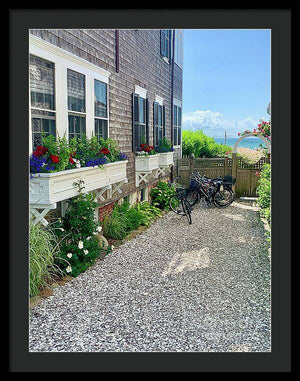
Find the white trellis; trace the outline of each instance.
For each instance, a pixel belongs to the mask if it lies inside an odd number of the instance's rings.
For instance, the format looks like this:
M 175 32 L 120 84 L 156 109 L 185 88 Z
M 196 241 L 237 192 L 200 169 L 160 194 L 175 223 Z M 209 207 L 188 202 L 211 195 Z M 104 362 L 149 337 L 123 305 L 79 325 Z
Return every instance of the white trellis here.
M 268 154 L 272 153 L 271 152 L 271 146 L 270 142 L 264 135 L 257 133 L 248 133 L 244 135 L 243 135 L 239 138 L 237 140 L 234 145 L 232 153 L 237 153 L 237 149 L 240 142 L 245 139 L 249 137 L 257 137 L 264 141 L 264 142 L 266 145 Z

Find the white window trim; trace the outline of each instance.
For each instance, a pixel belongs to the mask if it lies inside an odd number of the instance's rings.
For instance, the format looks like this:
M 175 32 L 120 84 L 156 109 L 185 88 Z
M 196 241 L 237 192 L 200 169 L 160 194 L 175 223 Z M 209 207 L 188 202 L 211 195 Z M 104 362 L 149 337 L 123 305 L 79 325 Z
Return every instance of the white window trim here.
M 181 114 L 182 112 L 182 101 L 179 100 L 175 98 L 173 98 L 173 106 L 175 105 L 181 108 Z M 175 145 L 172 147 L 177 149 L 182 147 L 182 144 L 180 145 Z M 182 125 L 181 128 L 181 134 L 180 141 L 182 142 Z M 173 129 L 173 126 L 172 127 Z
M 85 75 L 85 87 L 86 109 L 85 113 L 86 121 L 86 133 L 87 137 L 91 137 L 95 132 L 94 93 L 94 78 L 109 85 L 109 78 L 111 73 L 83 59 L 38 38 L 29 36 L 29 53 L 47 60 L 54 63 L 55 67 L 55 102 L 56 110 L 54 110 L 56 114 L 56 130 L 57 136 L 63 137 L 65 135 L 68 140 L 68 116 L 69 112 L 67 102 L 67 69 L 73 70 Z M 29 139 L 29 152 L 32 152 L 32 137 L 31 114 L 30 89 L 29 87 L 29 122 L 30 128 Z M 108 129 L 108 138 L 109 136 L 109 102 L 107 101 Z M 109 99 L 109 86 L 107 86 L 107 99 Z M 83 115 L 81 112 L 77 115 Z
M 156 94 L 155 101 L 155 102 L 159 103 L 159 105 L 163 106 L 163 100 L 165 100 L 161 97 L 157 95 Z
M 146 99 L 147 91 L 146 89 L 139 86 L 140 85 L 135 85 L 135 94 L 137 94 L 141 97 L 145 99 Z

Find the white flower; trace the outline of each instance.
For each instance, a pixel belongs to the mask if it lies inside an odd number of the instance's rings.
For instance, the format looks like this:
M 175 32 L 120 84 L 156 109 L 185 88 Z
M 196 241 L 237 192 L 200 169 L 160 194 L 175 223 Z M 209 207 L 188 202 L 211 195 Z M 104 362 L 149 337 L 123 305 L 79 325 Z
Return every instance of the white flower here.
M 79 241 L 78 246 L 79 249 L 82 249 L 83 247 L 83 242 L 81 241 Z
M 68 273 L 72 271 L 71 265 L 70 267 L 69 265 L 66 269 L 66 273 L 67 271 Z
M 101 232 L 102 228 L 101 226 L 98 226 L 97 229 L 98 232 Z
M 87 237 L 87 240 L 90 240 L 91 238 L 91 236 Z
M 69 258 L 73 257 L 72 256 L 72 253 L 68 253 L 67 256 Z
M 89 251 L 88 250 L 84 250 L 84 254 L 87 255 Z

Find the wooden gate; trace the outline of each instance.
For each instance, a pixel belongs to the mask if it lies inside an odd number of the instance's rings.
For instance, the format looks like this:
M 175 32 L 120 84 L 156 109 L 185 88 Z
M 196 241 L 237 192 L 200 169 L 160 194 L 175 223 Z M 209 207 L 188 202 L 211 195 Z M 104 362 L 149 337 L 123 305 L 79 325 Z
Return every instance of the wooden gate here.
M 234 188 L 235 193 L 237 197 L 245 196 L 248 197 L 257 197 L 256 191 L 258 183 L 258 176 L 255 174 L 260 171 L 264 163 L 270 162 L 269 157 L 262 157 L 257 163 L 251 164 L 245 162 L 240 158 L 233 154 L 232 159 L 228 157 L 220 158 L 196 158 L 184 157 L 176 162 L 174 169 L 175 173 L 176 181 L 184 186 L 188 186 L 193 170 L 198 170 L 201 175 L 205 175 L 210 178 L 215 178 L 226 175 L 231 175 L 237 178 Z

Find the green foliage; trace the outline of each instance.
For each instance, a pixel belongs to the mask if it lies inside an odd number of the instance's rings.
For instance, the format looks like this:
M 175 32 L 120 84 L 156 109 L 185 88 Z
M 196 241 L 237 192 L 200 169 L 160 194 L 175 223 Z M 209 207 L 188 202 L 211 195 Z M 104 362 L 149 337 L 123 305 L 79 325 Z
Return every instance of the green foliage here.
M 59 255 L 56 259 L 56 262 L 63 272 L 67 274 L 75 277 L 92 265 L 100 253 L 101 248 L 100 248 L 98 239 L 94 236 L 101 230 L 100 224 L 94 220 L 94 210 L 99 205 L 94 198 L 95 196 L 91 193 L 84 194 L 80 193 L 78 196 L 73 198 L 68 201 L 68 206 L 64 217 L 55 223 L 56 233 L 58 237 L 62 238 L 61 249 Z
M 108 154 L 106 154 L 106 158 L 107 157 L 109 162 L 114 162 L 119 160 L 119 155 L 120 151 L 117 142 L 109 138 L 105 139 L 101 138 L 99 138 L 99 143 L 101 147 L 101 148 L 106 147 L 111 152 Z
M 59 163 L 55 164 L 53 164 L 55 169 L 55 171 L 61 171 L 68 168 L 70 166 L 69 159 L 70 155 L 72 151 L 72 146 L 70 146 L 66 139 L 65 134 L 62 138 L 60 137 L 55 137 L 52 135 L 44 136 L 46 135 L 42 136 L 42 143 L 44 147 L 48 148 L 48 154 L 51 155 L 59 156 Z
M 35 225 L 30 220 L 29 227 L 29 289 L 30 297 L 36 296 L 41 288 L 47 285 L 47 281 L 51 280 L 53 276 L 61 273 L 60 269 L 54 264 L 54 259 L 56 251 L 59 245 L 59 242 L 56 236 L 49 227 L 45 227 L 39 223 Z
M 262 209 L 270 207 L 271 195 L 271 168 L 270 164 L 266 163 L 267 164 L 264 164 L 259 177 L 257 190 L 258 200 L 258 204 Z
M 151 189 L 150 193 L 151 199 L 151 204 L 156 207 L 163 210 L 169 210 L 169 206 L 168 201 L 169 203 L 169 198 L 176 193 L 175 191 L 175 187 L 172 186 L 170 187 L 167 182 L 159 181 L 156 187 Z
M 195 158 L 207 157 L 207 158 L 224 156 L 226 152 L 231 151 L 232 147 L 216 143 L 214 139 L 205 135 L 202 131 L 192 131 L 182 130 L 182 154 L 185 156 L 191 156 L 193 153 L 195 156 Z
M 159 140 L 159 147 L 157 151 L 161 153 L 168 152 L 170 152 L 172 148 L 172 142 L 170 141 L 165 137 L 163 137 L 163 138 Z
M 266 218 L 269 224 L 270 224 L 271 220 L 271 165 L 269 164 L 264 164 L 264 165 L 260 173 L 260 177 L 258 181 L 258 186 L 256 191 L 258 196 L 257 204 L 261 207 L 261 215 L 265 218 Z
M 162 211 L 149 203 L 150 202 L 144 201 L 141 203 L 139 203 L 135 204 L 134 208 L 140 213 L 142 214 L 143 218 L 142 224 L 140 225 L 148 226 L 152 220 L 154 220 L 162 215 Z
M 157 208 L 144 201 L 144 202 L 135 204 L 134 206 L 131 206 L 129 202 L 124 202 L 121 204 L 116 204 L 110 216 L 105 216 L 103 223 L 103 232 L 105 236 L 111 238 L 120 240 L 124 238 L 132 231 L 138 229 L 139 225 L 148 226 L 152 220 L 161 215 L 161 211 Z
M 125 215 L 117 210 L 113 210 L 113 211 L 110 215 L 105 217 L 103 223 L 103 232 L 104 236 L 110 238 L 120 240 L 124 238 L 125 238 L 128 233 L 128 227 L 129 223 L 128 219 L 124 216 Z

